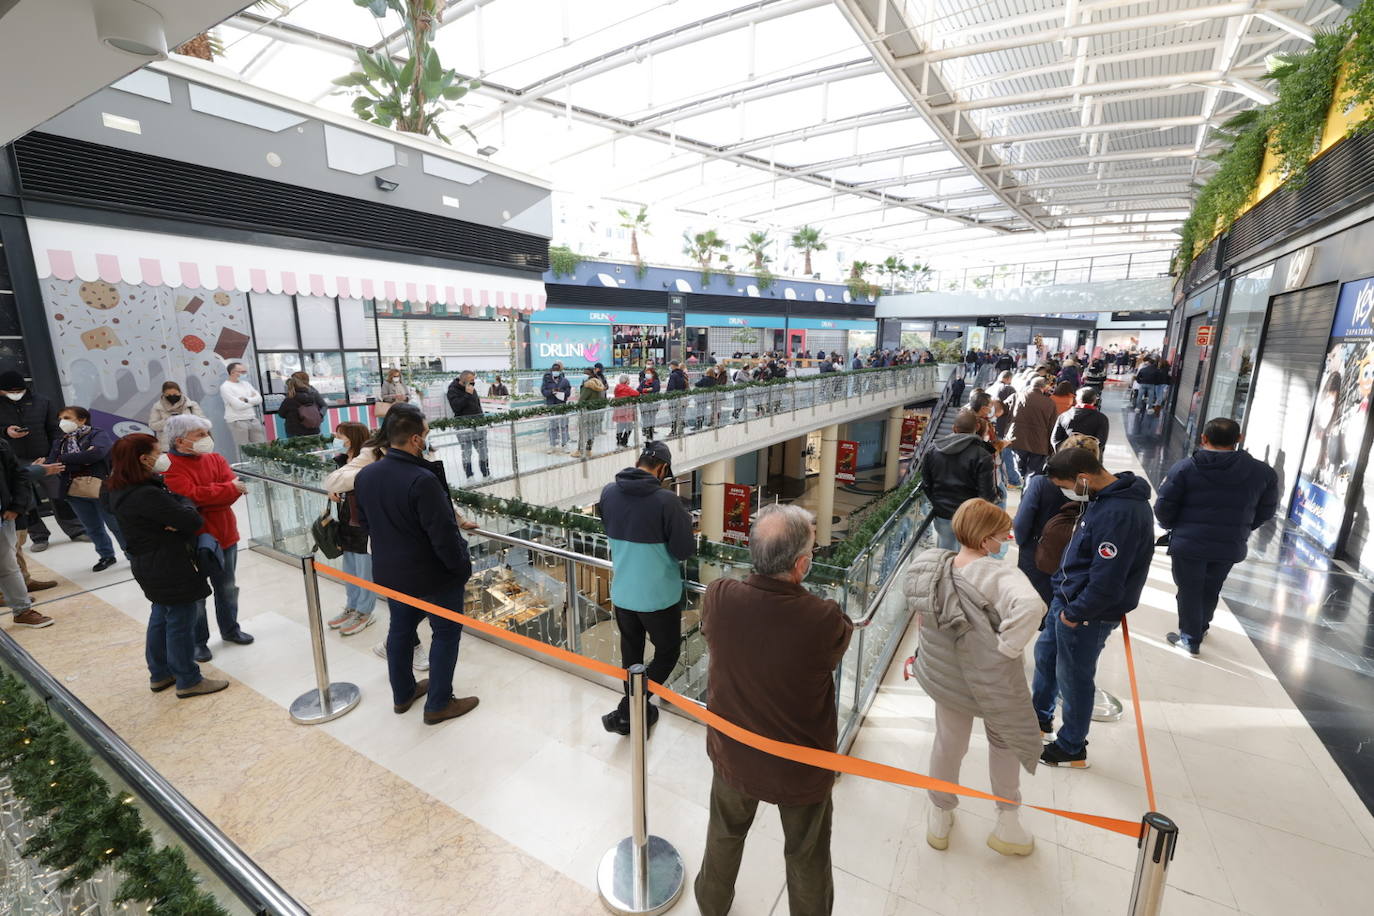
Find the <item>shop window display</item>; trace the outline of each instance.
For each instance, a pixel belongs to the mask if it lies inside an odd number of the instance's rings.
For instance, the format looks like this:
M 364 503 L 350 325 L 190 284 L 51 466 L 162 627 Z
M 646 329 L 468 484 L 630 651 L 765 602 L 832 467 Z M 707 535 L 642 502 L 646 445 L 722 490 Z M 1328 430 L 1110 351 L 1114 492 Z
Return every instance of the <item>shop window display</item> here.
M 273 412 L 286 392 L 286 380 L 293 372 L 304 371 L 310 375 L 312 386 L 332 405 L 360 404 L 375 396 L 380 382 L 381 361 L 377 346 L 374 303 L 366 300 L 250 293 L 254 335 L 262 325 L 268 329 L 266 340 L 272 343 L 259 342 L 258 364 L 260 389 L 266 398 L 264 408 Z M 339 349 L 340 340 L 348 347 L 367 347 L 346 353 Z
M 1243 424 L 1248 406 L 1253 379 L 1255 359 L 1266 317 L 1273 266 L 1268 265 L 1236 279 L 1232 285 L 1227 310 L 1222 326 L 1219 344 L 1216 349 L 1217 359 L 1206 417 L 1227 416 Z
M 640 366 L 651 360 L 658 364 L 664 362 L 666 357 L 665 326 L 659 325 L 616 325 L 612 327 L 613 337 L 613 365 L 618 367 L 623 366 Z

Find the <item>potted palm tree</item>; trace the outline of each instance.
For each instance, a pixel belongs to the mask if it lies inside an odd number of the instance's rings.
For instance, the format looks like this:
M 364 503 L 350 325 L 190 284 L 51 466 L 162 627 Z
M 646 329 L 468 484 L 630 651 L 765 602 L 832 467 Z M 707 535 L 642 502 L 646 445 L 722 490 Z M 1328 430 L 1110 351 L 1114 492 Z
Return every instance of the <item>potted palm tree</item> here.
M 801 252 L 804 257 L 804 274 L 808 277 L 814 277 L 812 266 L 812 253 L 826 250 L 827 244 L 820 239 L 820 229 L 808 226 L 804 226 L 794 232 L 791 238 L 791 247 Z
M 767 250 L 773 242 L 766 231 L 756 231 L 748 234 L 744 243 L 738 246 L 738 250 L 745 252 L 752 260 L 752 268 L 759 290 L 767 290 L 773 282 L 773 276 L 768 266 L 772 259 Z
M 962 336 L 950 340 L 936 339 L 932 341 L 930 348 L 937 364 L 937 376 L 940 382 L 945 382 L 952 376 L 957 366 L 963 363 L 964 343 Z
M 712 262 L 718 253 L 728 249 L 728 242 L 713 229 L 693 234 L 685 231 L 683 235 L 684 243 L 683 253 L 697 262 L 701 272 L 702 285 L 708 285 L 714 273 Z
M 647 206 L 641 205 L 637 213 L 633 213 L 625 209 L 618 209 L 617 212 L 621 220 L 619 227 L 630 231 L 630 253 L 636 267 L 636 273 L 641 279 L 646 268 L 641 258 L 638 242 L 638 234 L 642 232 L 646 236 L 651 235 L 647 214 Z

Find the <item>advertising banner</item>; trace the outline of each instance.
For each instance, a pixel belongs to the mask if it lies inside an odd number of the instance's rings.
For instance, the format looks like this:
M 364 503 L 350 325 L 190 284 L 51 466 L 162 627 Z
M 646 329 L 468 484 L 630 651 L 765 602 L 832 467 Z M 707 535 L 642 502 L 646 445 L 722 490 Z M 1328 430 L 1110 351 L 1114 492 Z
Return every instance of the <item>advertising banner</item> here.
M 748 543 L 751 523 L 751 502 L 752 486 L 726 483 L 724 495 L 724 539 L 731 542 Z
M 560 362 L 567 368 L 582 368 L 600 362 L 609 364 L 611 360 L 611 334 L 609 325 L 601 326 L 586 324 L 531 323 L 529 327 L 531 368 L 547 369 L 555 362 Z
M 1290 519 L 1328 551 L 1336 550 L 1346 517 L 1349 493 L 1364 447 L 1374 381 L 1374 342 L 1371 329 L 1371 314 L 1374 310 L 1374 278 L 1347 283 L 1341 291 L 1330 345 L 1322 370 L 1296 487 L 1289 512 Z
M 855 482 L 857 468 L 859 443 L 855 441 L 842 440 L 837 442 L 836 473 L 836 480 L 840 482 L 851 483 Z

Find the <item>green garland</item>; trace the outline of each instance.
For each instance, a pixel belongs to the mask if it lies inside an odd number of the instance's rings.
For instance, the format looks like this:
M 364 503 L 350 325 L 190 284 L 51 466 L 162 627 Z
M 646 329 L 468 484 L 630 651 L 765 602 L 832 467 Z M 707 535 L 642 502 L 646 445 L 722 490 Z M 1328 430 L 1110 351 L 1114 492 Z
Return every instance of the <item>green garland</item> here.
M 1350 36 L 1344 52 L 1345 78 L 1342 104 L 1347 107 L 1374 104 L 1374 3 L 1364 2 L 1350 13 L 1343 25 Z M 1359 124 L 1355 130 L 1363 132 L 1374 128 L 1374 117 Z
M 281 439 L 267 443 L 251 443 L 240 446 L 240 452 L 244 457 L 307 471 L 320 471 L 329 470 L 332 463 L 327 459 L 308 453 L 328 447 L 333 441 L 333 434 L 305 436 Z
M 11 673 L 0 671 L 0 768 L 9 777 L 15 795 L 24 800 L 30 817 L 46 820 L 22 850 L 25 857 L 35 857 L 48 868 L 66 870 L 61 886 L 69 889 L 111 865 L 124 876 L 115 896 L 115 902 L 152 901 L 151 914 L 166 916 L 228 916 L 225 910 L 201 889 L 181 850 L 168 847 L 155 848 L 151 833 L 144 827 L 131 794 L 115 794 L 93 768 L 87 751 L 72 738 L 64 724 L 46 711 Z
M 848 568 L 863 550 L 870 546 L 880 530 L 911 496 L 919 484 L 919 475 L 912 475 L 910 479 L 895 489 L 874 499 L 853 514 L 864 513 L 861 521 L 857 527 L 851 525 L 845 537 L 822 550 L 824 557 L 823 562 L 831 566 Z
M 1317 33 L 1312 48 L 1303 54 L 1284 56 L 1270 74 L 1278 86 L 1278 99 L 1268 109 L 1269 121 L 1272 125 L 1270 136 L 1277 161 L 1276 171 L 1297 188 L 1305 178 L 1308 164 L 1317 150 L 1334 96 L 1342 59 L 1341 54 L 1349 36 L 1345 28 L 1337 31 Z

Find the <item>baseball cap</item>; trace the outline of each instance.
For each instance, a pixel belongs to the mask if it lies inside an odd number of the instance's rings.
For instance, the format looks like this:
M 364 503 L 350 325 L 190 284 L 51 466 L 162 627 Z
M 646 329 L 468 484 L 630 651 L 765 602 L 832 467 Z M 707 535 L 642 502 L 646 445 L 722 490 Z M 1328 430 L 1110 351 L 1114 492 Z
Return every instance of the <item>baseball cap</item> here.
M 666 465 L 665 478 L 674 476 L 671 465 L 671 451 L 663 441 L 654 440 L 645 444 L 641 454 L 641 458 L 649 458 L 662 463 Z

